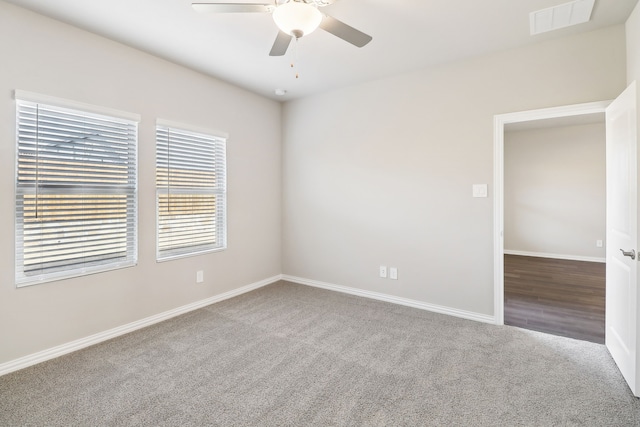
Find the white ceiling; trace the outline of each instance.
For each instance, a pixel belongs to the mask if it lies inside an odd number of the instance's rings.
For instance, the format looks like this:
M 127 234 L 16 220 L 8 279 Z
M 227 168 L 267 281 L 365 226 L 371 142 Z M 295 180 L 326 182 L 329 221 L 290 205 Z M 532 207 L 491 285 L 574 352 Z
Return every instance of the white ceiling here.
M 529 36 L 529 12 L 565 3 L 569 0 L 339 0 L 321 11 L 373 36 L 373 41 L 363 48 L 357 48 L 320 29 L 300 39 L 297 48 L 298 80 L 290 67 L 293 43 L 285 57 L 268 57 L 269 52 L 278 31 L 269 14 L 225 14 L 205 15 L 197 13 L 190 6 L 192 0 L 5 0 L 12 3 L 85 29 L 235 84 L 274 99 L 287 100 L 408 71 L 599 28 L 624 22 L 638 0 L 596 0 L 591 22 L 535 36 Z M 288 92 L 283 98 L 273 94 L 278 87 Z M 260 0 L 225 0 L 240 3 L 260 3 Z

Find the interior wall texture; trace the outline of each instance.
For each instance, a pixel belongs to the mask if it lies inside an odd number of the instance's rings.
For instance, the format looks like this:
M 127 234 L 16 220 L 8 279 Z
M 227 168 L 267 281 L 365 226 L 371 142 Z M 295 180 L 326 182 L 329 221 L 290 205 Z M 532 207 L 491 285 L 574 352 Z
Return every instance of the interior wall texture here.
M 640 4 L 639 2 L 625 24 L 626 32 L 627 69 L 627 80 L 628 84 L 635 80 L 640 84 Z
M 567 257 L 605 259 L 605 247 L 596 247 L 596 240 L 606 241 L 606 197 L 605 126 L 603 117 L 601 123 L 553 127 L 505 132 L 504 147 L 504 250 L 546 255 L 559 255 Z
M 493 251 L 493 118 L 498 114 L 616 98 L 625 86 L 625 29 L 621 25 L 578 35 L 392 77 L 286 103 L 283 110 L 283 272 L 287 275 L 391 295 L 485 315 L 494 314 Z M 378 265 L 398 267 L 398 280 L 378 278 Z M 489 198 L 472 198 L 472 184 L 489 184 Z
M 128 47 L 0 1 L 0 56 L 4 59 L 0 71 L 0 189 L 3 199 L 0 209 L 0 306 L 0 363 L 8 361 L 135 321 L 279 275 L 281 270 L 281 107 L 278 103 Z M 14 284 L 14 243 L 15 123 L 16 119 L 13 93 L 15 89 L 141 114 L 139 130 L 138 266 L 129 268 L 17 289 Z M 160 263 L 155 261 L 155 122 L 158 118 L 229 133 L 227 152 L 228 184 L 228 250 Z M 195 284 L 197 270 L 204 270 L 204 283 Z

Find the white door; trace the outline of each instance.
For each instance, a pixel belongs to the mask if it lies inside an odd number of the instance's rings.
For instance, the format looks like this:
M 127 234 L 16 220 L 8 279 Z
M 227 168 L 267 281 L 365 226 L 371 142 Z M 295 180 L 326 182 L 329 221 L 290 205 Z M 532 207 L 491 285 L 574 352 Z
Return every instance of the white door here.
M 606 345 L 635 396 L 640 396 L 640 385 L 637 348 L 638 344 L 638 290 L 637 273 L 638 259 L 637 194 L 638 190 L 637 179 L 637 139 L 636 86 L 635 81 L 606 109 L 607 211 L 606 280 L 606 330 L 605 337 Z

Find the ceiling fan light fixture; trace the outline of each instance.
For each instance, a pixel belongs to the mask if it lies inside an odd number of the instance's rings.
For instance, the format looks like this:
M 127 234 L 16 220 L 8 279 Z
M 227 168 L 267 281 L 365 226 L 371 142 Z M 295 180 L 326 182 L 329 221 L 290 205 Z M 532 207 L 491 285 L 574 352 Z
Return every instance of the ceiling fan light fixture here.
M 318 28 L 322 20 L 322 13 L 314 6 L 307 3 L 292 0 L 277 7 L 272 14 L 275 22 L 279 29 L 285 33 L 294 36 L 298 38 L 311 33 Z

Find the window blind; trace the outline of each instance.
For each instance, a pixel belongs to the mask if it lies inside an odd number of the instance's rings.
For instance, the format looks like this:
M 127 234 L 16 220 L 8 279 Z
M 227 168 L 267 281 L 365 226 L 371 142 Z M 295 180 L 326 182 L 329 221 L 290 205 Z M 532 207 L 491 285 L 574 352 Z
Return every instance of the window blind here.
M 156 157 L 157 223 L 157 259 L 162 260 L 226 248 L 226 139 L 171 127 L 158 125 L 156 129 L 157 146 Z
M 17 100 L 16 249 L 16 285 L 21 286 L 136 264 L 136 210 L 137 122 L 32 102 Z

